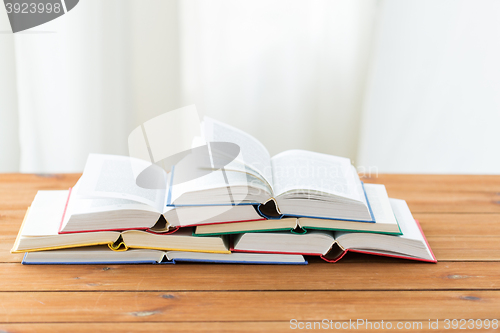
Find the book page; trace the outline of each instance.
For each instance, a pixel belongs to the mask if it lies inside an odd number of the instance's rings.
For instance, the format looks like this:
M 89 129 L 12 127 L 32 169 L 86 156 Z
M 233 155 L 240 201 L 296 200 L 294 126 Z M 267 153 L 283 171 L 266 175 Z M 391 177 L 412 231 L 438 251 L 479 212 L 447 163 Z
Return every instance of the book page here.
M 270 190 L 265 183 L 248 173 L 229 170 L 218 170 L 192 180 L 171 186 L 170 191 L 170 195 L 167 199 L 167 204 L 172 204 L 185 193 L 194 192 L 199 192 L 198 198 L 198 202 L 191 202 L 188 204 L 195 204 L 206 203 L 206 198 L 203 192 L 216 189 L 223 189 L 226 194 L 217 196 L 218 204 L 225 204 L 230 205 L 240 203 L 246 199 L 249 194 L 255 194 L 255 191 L 269 193 L 267 196 L 271 195 Z M 239 188 L 238 192 L 233 191 L 235 187 Z M 232 189 L 230 195 L 227 191 L 227 189 Z M 213 199 L 211 197 L 207 199 Z
M 364 186 L 376 223 L 397 224 L 397 221 L 394 215 L 388 196 L 385 186 L 381 184 L 365 184 Z
M 58 235 L 59 226 L 60 226 L 69 192 L 68 190 L 53 190 L 51 191 L 38 191 L 32 204 L 22 230 L 22 236 L 49 236 Z
M 413 217 L 407 204 L 405 200 L 398 199 L 394 199 L 390 198 L 390 203 L 398 222 L 400 228 L 403 235 L 397 236 L 397 237 L 424 241 L 424 238 L 418 226 Z
M 389 235 L 373 233 L 349 232 L 335 232 L 335 238 L 344 248 L 366 251 L 373 253 L 396 255 L 400 255 L 430 260 L 435 260 L 433 255 L 425 240 L 425 238 L 413 217 L 405 201 L 397 199 L 389 199 L 392 209 L 400 227 L 402 235 Z
M 207 141 L 220 142 L 231 142 L 237 144 L 240 148 L 240 155 L 235 159 L 246 166 L 250 167 L 253 172 L 258 176 L 267 182 L 272 189 L 273 183 L 270 158 L 270 154 L 260 141 L 248 134 L 240 130 L 228 125 L 205 116 L 204 121 L 204 131 Z M 230 165 L 240 171 L 244 170 L 235 164 Z
M 117 198 L 83 198 L 76 196 L 71 198 L 68 208 L 68 213 L 72 214 L 88 214 L 102 212 L 128 210 L 140 210 L 144 211 L 159 212 L 154 207 L 132 200 Z
M 274 187 L 274 195 L 278 196 L 290 191 L 304 191 L 304 194 L 312 194 L 319 192 L 335 195 L 354 200 L 365 202 L 364 195 L 359 178 L 355 173 L 349 159 L 330 155 L 301 150 L 289 150 L 274 156 L 271 160 L 273 173 Z
M 400 235 L 369 234 L 351 232 L 339 231 L 335 232 L 335 237 L 338 241 L 343 237 L 347 236 L 353 238 L 361 236 L 368 236 L 373 239 L 386 239 L 384 246 L 387 245 L 387 240 L 396 239 L 394 240 L 401 239 L 417 240 L 423 243 L 425 242 L 422 234 L 409 209 L 405 200 L 389 198 L 390 204 L 396 218 L 402 234 Z
M 97 154 L 90 154 L 87 161 L 83 174 L 78 183 L 76 194 L 82 197 L 94 197 L 124 199 L 131 200 L 151 206 L 158 212 L 162 212 L 165 204 L 166 188 L 166 172 L 163 178 L 159 177 L 158 181 L 165 183 L 157 189 L 150 189 L 141 187 L 136 184 L 136 176 L 137 170 L 143 170 L 150 166 L 151 163 L 137 159 L 125 156 L 121 156 Z

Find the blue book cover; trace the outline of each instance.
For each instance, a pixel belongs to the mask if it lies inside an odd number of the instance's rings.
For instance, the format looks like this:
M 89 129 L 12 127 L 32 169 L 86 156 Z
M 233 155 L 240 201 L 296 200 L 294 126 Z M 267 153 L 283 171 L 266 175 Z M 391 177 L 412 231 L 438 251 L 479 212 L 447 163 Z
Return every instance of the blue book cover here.
M 225 254 L 173 251 L 169 251 L 165 252 L 156 250 L 131 250 L 120 252 L 115 252 L 109 250 L 102 252 L 82 248 L 78 249 L 52 250 L 48 251 L 30 252 L 25 253 L 22 264 L 27 265 L 85 265 L 138 264 L 174 264 L 183 262 L 229 264 L 275 264 L 305 265 L 309 263 L 300 255 L 263 254 L 251 253 L 237 253 Z M 139 251 L 143 252 L 142 258 L 134 254 Z M 131 253 L 130 257 L 126 252 Z

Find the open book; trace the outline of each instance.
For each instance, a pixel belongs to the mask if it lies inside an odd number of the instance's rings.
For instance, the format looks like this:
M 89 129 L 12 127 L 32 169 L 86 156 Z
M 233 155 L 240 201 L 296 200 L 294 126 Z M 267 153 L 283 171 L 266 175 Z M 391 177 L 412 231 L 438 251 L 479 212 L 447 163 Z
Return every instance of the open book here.
M 158 188 L 145 188 L 137 185 L 134 170 L 140 170 L 150 166 L 147 162 L 138 159 L 122 156 L 95 154 L 90 154 L 87 161 L 82 177 L 70 192 L 64 215 L 64 219 L 60 228 L 60 233 L 138 229 L 148 229 L 156 233 L 171 232 L 177 228 L 208 223 L 257 220 L 264 219 L 253 206 L 232 206 L 228 207 L 208 206 L 170 207 L 166 205 L 166 183 Z M 158 175 L 158 182 L 166 181 L 167 175 L 161 169 Z
M 174 251 L 162 251 L 147 249 L 133 249 L 126 251 L 111 251 L 107 247 L 99 246 L 93 246 L 91 247 L 34 252 L 27 252 L 24 257 L 22 263 L 25 264 L 158 264 L 174 264 L 180 262 L 234 263 L 241 264 L 308 264 L 302 255 L 271 254 L 249 253 L 231 253 L 227 254 L 215 253 L 190 252 Z
M 229 253 L 227 239 L 223 236 L 219 236 L 204 238 L 192 236 L 192 228 L 184 228 L 170 235 L 152 233 L 139 230 L 129 230 L 121 232 L 111 231 L 106 231 L 60 234 L 58 232 L 68 196 L 68 191 L 39 191 L 27 213 L 11 252 L 15 253 L 97 245 L 108 245 L 111 249 L 121 251 L 130 248 L 137 248 L 167 250 L 204 252 Z
M 200 163 L 198 169 L 210 168 L 193 179 L 187 178 L 183 166 L 185 161 L 198 162 L 202 160 L 193 152 L 171 170 L 165 170 L 151 162 L 131 157 L 93 154 L 89 155 L 83 175 L 71 194 L 59 233 L 106 230 L 149 229 L 156 232 L 169 232 L 178 227 L 238 221 L 264 220 L 263 216 L 270 218 L 280 218 L 284 216 L 305 217 L 368 222 L 374 222 L 374 217 L 362 183 L 349 159 L 299 150 L 286 151 L 271 158 L 264 146 L 253 137 L 239 130 L 206 117 L 203 123 L 203 137 L 193 141 L 193 147 L 199 147 L 201 140 L 211 147 L 211 160 L 226 161 L 223 167 Z M 240 148 L 236 158 L 223 158 L 226 152 L 215 143 L 230 142 Z M 139 178 L 149 170 L 147 186 L 138 186 Z
M 170 176 L 167 204 L 171 206 L 199 205 L 260 204 L 259 209 L 262 214 L 269 217 L 280 217 L 284 215 L 373 222 L 373 217 L 363 189 L 363 185 L 349 159 L 301 150 L 290 150 L 271 157 L 266 148 L 256 139 L 244 132 L 218 121 L 205 117 L 202 131 L 207 142 L 230 142 L 239 146 L 239 155 L 222 168 L 201 177 L 185 182 L 175 181 L 181 172 L 174 168 Z M 224 151 L 218 150 L 218 155 L 224 155 Z
M 413 219 L 405 200 L 391 199 L 392 207 L 402 232 L 400 236 L 370 233 L 332 232 L 314 230 L 302 235 L 292 234 L 288 232 L 270 233 L 248 233 L 236 235 L 233 242 L 233 251 L 240 252 L 278 253 L 312 255 L 317 255 L 328 261 L 336 262 L 348 251 L 358 252 L 432 262 L 437 262 L 417 221 Z
M 300 234 L 312 229 L 354 231 L 373 232 L 391 234 L 401 234 L 401 232 L 394 214 L 384 185 L 378 184 L 364 184 L 368 200 L 371 204 L 372 210 L 376 223 L 362 223 L 354 221 L 345 220 L 325 219 L 307 218 L 303 217 L 299 218 L 288 218 L 226 223 L 209 224 L 197 226 L 195 230 L 195 235 L 201 236 L 253 232 L 260 232 L 286 230 Z

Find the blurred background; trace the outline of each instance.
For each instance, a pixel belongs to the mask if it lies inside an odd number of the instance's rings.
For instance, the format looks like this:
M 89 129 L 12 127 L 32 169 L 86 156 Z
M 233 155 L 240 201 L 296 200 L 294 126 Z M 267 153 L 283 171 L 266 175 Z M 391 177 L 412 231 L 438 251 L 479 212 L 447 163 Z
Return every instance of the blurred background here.
M 167 0 L 82 0 L 74 9 L 56 20 L 20 33 L 12 34 L 5 9 L 0 6 L 0 172 L 25 172 L 44 173 L 81 171 L 90 152 L 127 155 L 127 136 L 134 128 L 150 118 L 186 105 L 195 104 L 201 113 L 240 128 L 260 139 L 273 155 L 286 149 L 299 148 L 348 157 L 359 167 L 391 173 L 461 173 L 500 174 L 500 1 L 492 0 L 265 0 Z

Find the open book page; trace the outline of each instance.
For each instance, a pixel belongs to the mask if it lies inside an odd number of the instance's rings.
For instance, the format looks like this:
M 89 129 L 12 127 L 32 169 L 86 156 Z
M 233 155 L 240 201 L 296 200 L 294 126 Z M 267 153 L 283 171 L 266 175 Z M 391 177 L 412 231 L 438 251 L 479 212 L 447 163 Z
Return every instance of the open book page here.
M 125 156 L 121 156 L 97 154 L 90 154 L 87 161 L 83 174 L 78 183 L 79 185 L 75 194 L 84 197 L 94 197 L 124 199 L 130 200 L 145 204 L 154 208 L 159 212 L 163 212 L 165 204 L 166 192 L 166 175 L 158 180 L 165 184 L 158 184 L 158 189 L 152 189 L 140 187 L 136 183 L 137 170 L 143 170 L 149 167 L 151 163 L 137 159 Z
M 299 235 L 290 233 L 289 231 L 282 231 L 258 233 L 245 233 L 239 234 L 234 237 L 233 246 L 236 251 L 266 252 L 283 253 L 310 254 L 316 255 L 319 254 L 324 254 L 331 248 L 334 238 L 333 233 L 329 231 L 311 230 L 305 234 Z
M 301 191 L 306 195 L 313 196 L 322 193 L 331 194 L 358 201 L 365 202 L 364 196 L 359 178 L 355 173 L 349 159 L 330 155 L 301 150 L 289 150 L 274 156 L 271 160 L 273 172 L 274 188 L 274 195 L 278 196 L 291 191 Z
M 435 260 L 426 242 L 424 237 L 412 215 L 405 201 L 397 199 L 390 199 L 390 203 L 395 216 L 396 216 L 402 235 L 388 235 L 372 233 L 361 233 L 335 232 L 335 239 L 345 248 L 382 254 L 395 255 L 400 255 L 430 260 Z
M 390 200 L 392 209 L 394 213 L 397 218 L 399 226 L 403 235 L 397 236 L 397 237 L 409 239 L 420 240 L 425 240 L 418 226 L 415 221 L 405 200 L 391 198 Z
M 273 183 L 270 158 L 270 154 L 260 141 L 248 134 L 240 130 L 226 124 L 217 121 L 208 117 L 204 117 L 204 132 L 207 141 L 222 142 L 229 142 L 237 144 L 240 148 L 240 155 L 235 159 L 238 161 L 251 168 L 254 173 L 262 178 L 272 187 Z M 225 169 L 234 168 L 239 171 L 243 169 L 236 164 L 232 164 Z
M 396 225 L 397 223 L 393 210 L 391 206 L 385 186 L 381 184 L 365 184 L 364 187 L 374 216 L 377 223 L 381 223 L 392 224 Z
M 59 226 L 60 226 L 69 192 L 68 190 L 56 191 L 38 191 L 38 192 L 32 204 L 22 230 L 22 236 L 45 236 L 58 235 Z
M 87 214 L 108 211 L 135 210 L 148 211 L 152 212 L 161 213 L 155 208 L 149 205 L 144 204 L 136 201 L 126 199 L 114 198 L 80 198 L 70 201 L 68 208 L 68 212 L 72 214 Z
M 207 203 L 206 200 L 214 199 L 212 190 L 217 189 L 221 189 L 221 194 L 217 196 L 217 203 L 230 205 L 244 202 L 248 195 L 261 192 L 266 193 L 266 199 L 271 195 L 270 190 L 261 180 L 256 178 L 250 174 L 237 171 L 227 170 L 218 170 L 192 180 L 171 186 L 170 192 L 167 200 L 167 204 L 201 204 L 198 202 L 179 202 L 178 199 L 185 194 L 197 192 L 199 200 L 203 201 L 202 204 Z M 211 191 L 212 195 L 207 198 L 203 191 Z M 230 188 L 230 192 L 226 189 Z

